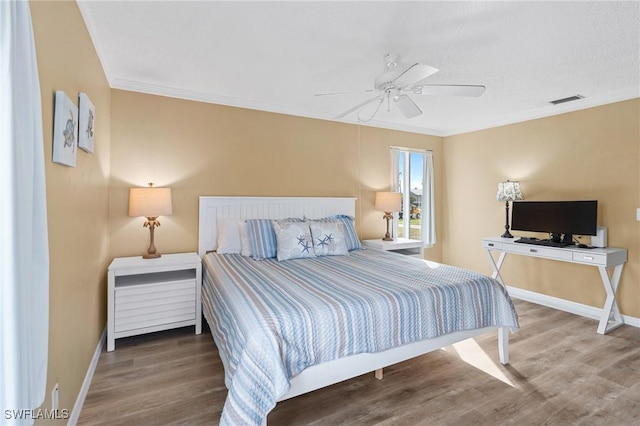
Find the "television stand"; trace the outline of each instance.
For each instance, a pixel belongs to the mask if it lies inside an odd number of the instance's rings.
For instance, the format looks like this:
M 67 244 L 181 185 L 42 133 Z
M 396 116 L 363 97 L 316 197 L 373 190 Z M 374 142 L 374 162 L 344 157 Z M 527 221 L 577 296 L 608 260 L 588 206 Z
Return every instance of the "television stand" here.
M 505 285 L 500 274 L 500 270 L 507 254 L 521 255 L 593 266 L 598 268 L 606 295 L 606 298 L 597 330 L 598 334 L 604 334 L 624 324 L 616 299 L 616 294 L 624 264 L 627 260 L 627 249 L 621 248 L 596 248 L 586 249 L 575 246 L 557 247 L 516 243 L 512 238 L 490 237 L 482 239 L 482 245 L 493 269 L 492 277 Z M 492 251 L 500 252 L 497 262 L 493 256 Z M 609 266 L 614 268 L 611 277 L 608 271 Z

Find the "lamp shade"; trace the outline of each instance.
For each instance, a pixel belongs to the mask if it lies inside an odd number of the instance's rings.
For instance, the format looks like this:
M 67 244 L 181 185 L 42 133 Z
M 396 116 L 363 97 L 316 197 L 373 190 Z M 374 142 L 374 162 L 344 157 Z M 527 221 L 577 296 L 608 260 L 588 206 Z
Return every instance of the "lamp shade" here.
M 523 195 L 520 188 L 519 182 L 515 182 L 507 180 L 506 182 L 502 182 L 498 184 L 498 188 L 496 196 L 496 201 L 515 201 L 524 200 Z
M 171 188 L 164 188 L 149 187 L 145 188 L 130 188 L 129 201 L 129 216 L 139 216 L 150 217 L 167 216 L 172 214 Z
M 401 193 L 397 192 L 376 192 L 375 202 L 374 206 L 376 210 L 387 212 L 399 212 L 401 209 Z

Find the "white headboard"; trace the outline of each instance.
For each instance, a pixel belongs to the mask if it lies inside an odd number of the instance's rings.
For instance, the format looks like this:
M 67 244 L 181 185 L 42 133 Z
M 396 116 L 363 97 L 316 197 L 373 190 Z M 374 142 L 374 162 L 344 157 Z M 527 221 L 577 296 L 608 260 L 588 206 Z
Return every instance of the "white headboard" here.
M 338 214 L 345 214 L 355 217 L 355 206 L 356 198 L 344 197 L 247 197 L 234 196 L 230 197 L 207 196 L 199 196 L 199 223 L 198 254 L 202 257 L 209 251 L 217 248 L 217 224 L 219 218 L 225 218 L 248 219 L 252 218 L 279 219 L 290 217 L 299 217 L 318 218 Z

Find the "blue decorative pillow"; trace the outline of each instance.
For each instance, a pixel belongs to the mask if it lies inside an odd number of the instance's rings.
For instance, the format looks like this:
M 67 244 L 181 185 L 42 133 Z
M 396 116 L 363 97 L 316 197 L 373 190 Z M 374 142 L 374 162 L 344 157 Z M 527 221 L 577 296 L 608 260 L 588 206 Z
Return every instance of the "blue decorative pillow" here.
M 318 222 L 336 222 L 344 224 L 344 233 L 346 241 L 347 248 L 349 251 L 361 249 L 361 243 L 358 237 L 355 227 L 354 218 L 350 216 L 346 215 L 336 215 L 318 219 L 312 221 Z
M 268 258 L 272 258 L 276 256 L 276 237 L 270 220 L 266 219 L 248 219 L 246 222 L 248 226 L 248 230 L 251 243 L 251 250 L 253 258 L 257 260 Z
M 272 224 L 272 220 L 268 219 L 247 219 L 246 222 L 248 226 L 248 232 L 251 248 L 251 252 L 253 259 L 258 260 L 277 257 L 277 242 L 275 233 Z M 302 222 L 302 219 L 296 218 L 288 218 L 277 221 L 280 222 Z
M 323 222 L 314 221 L 309 222 L 313 241 L 314 249 L 316 256 L 347 255 L 349 254 L 346 243 L 344 231 L 344 224 L 340 222 Z
M 300 222 L 293 222 L 277 221 L 273 220 L 272 225 L 276 236 L 277 244 L 277 260 L 282 261 L 292 259 L 315 257 L 311 231 L 308 223 Z

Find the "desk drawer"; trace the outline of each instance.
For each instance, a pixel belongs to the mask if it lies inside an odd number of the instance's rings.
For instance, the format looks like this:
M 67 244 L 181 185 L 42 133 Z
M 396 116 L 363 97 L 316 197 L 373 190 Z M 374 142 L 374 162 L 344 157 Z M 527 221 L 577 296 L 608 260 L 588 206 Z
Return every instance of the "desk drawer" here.
M 579 252 L 573 252 L 573 261 L 588 264 L 607 266 L 607 256 L 604 254 L 589 253 Z
M 498 250 L 502 250 L 503 246 L 503 243 L 501 242 L 489 241 L 483 240 L 482 243 L 483 248 L 487 249 Z
M 573 253 L 569 250 L 564 249 L 526 244 L 511 244 L 508 251 L 515 253 L 519 253 L 531 256 L 560 260 L 573 261 Z

